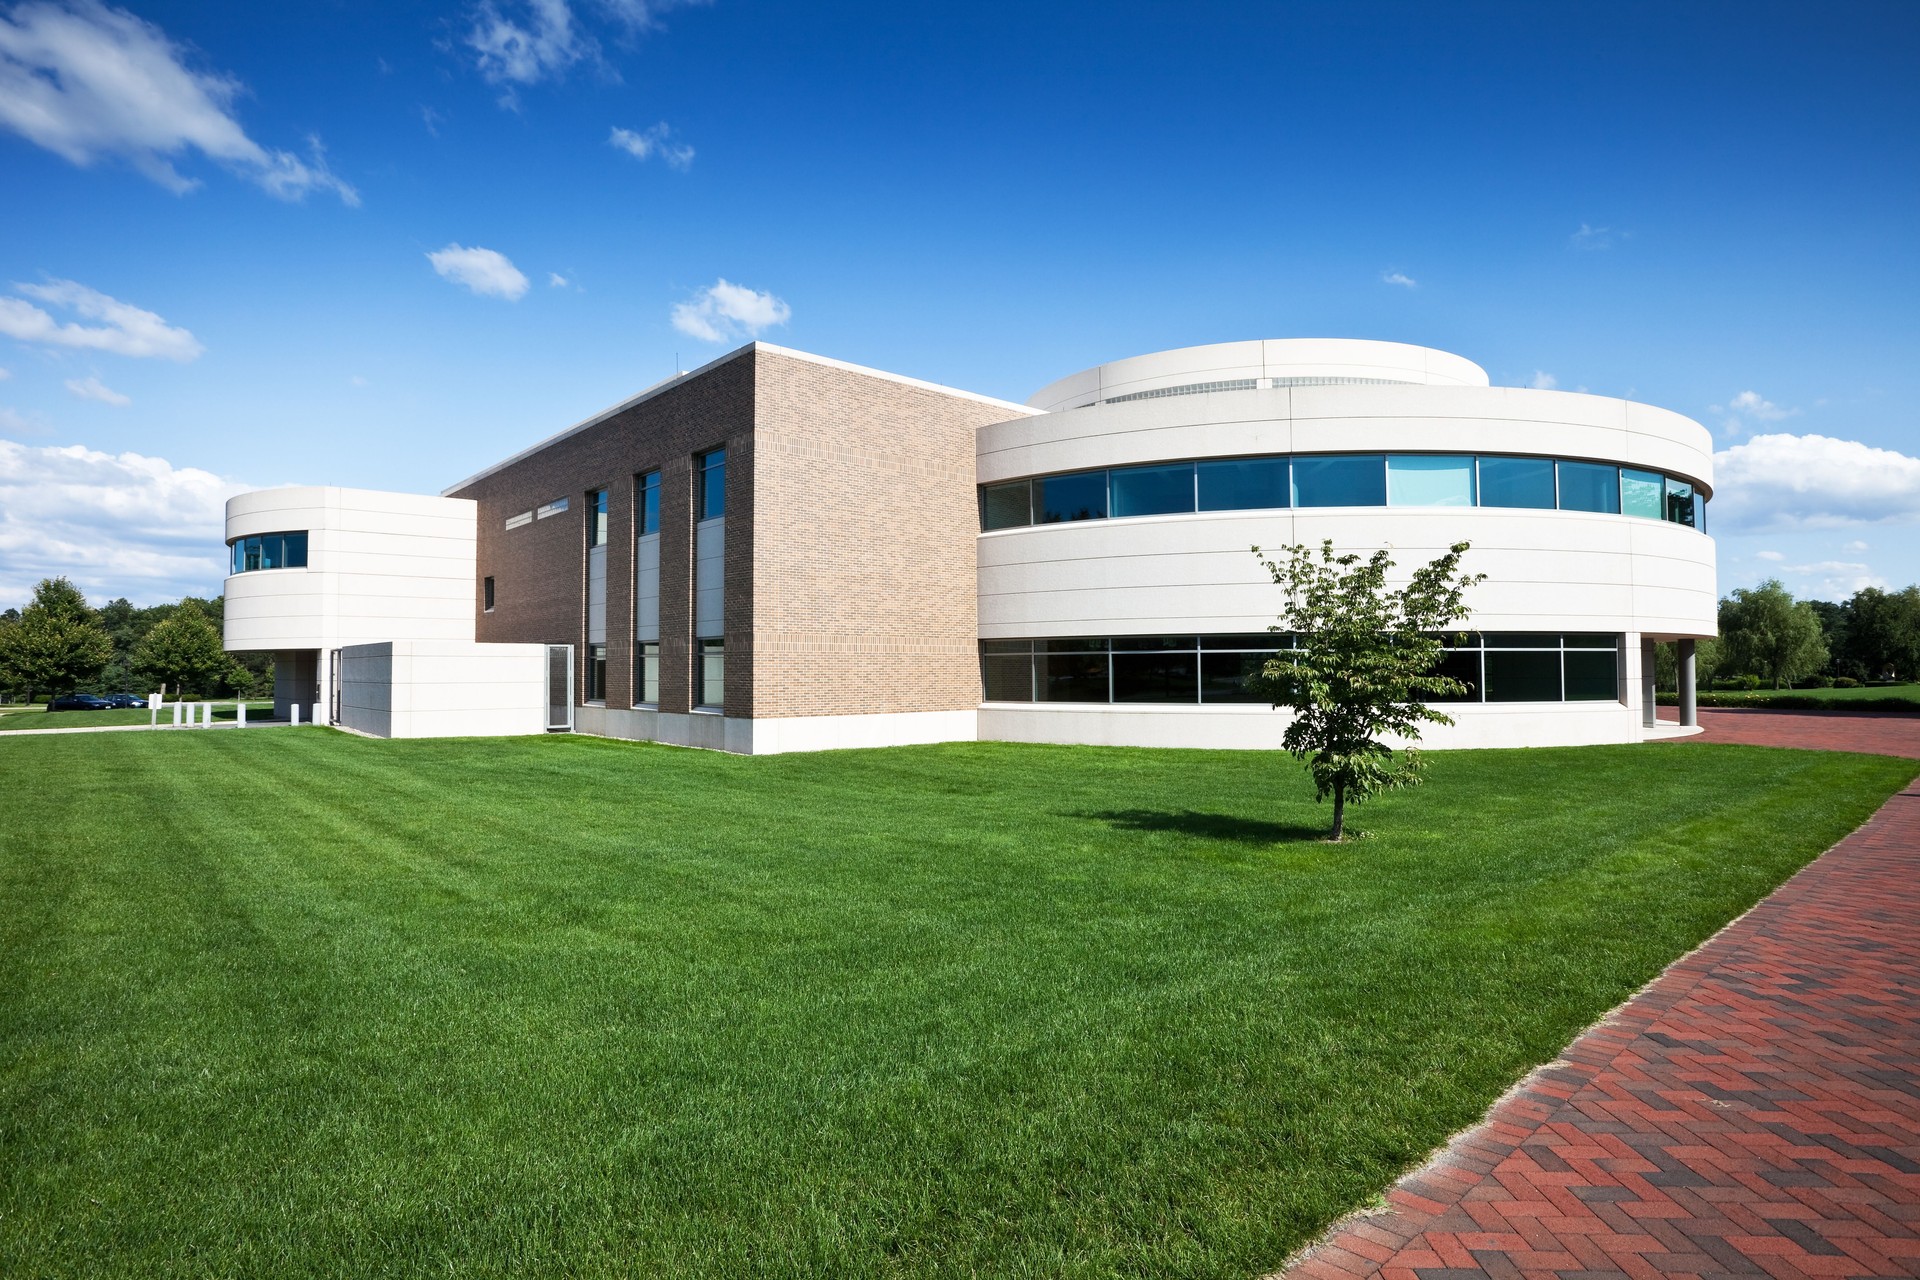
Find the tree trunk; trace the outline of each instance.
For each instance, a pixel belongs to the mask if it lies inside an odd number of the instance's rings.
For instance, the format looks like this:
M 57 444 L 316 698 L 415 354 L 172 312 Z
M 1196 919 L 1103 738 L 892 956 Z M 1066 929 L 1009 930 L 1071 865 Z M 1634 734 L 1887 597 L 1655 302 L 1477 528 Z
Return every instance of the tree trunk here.
M 1344 780 L 1337 780 L 1334 786 L 1332 827 L 1330 839 L 1335 842 L 1343 841 L 1344 829 L 1345 785 Z

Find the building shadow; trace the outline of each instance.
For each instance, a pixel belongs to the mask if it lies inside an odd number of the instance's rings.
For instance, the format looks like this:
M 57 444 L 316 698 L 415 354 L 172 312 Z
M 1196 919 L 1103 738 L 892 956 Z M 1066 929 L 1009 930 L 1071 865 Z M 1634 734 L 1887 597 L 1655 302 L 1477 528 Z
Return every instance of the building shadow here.
M 1204 813 L 1188 810 L 1172 811 L 1164 810 L 1130 809 L 1079 813 L 1072 816 L 1105 822 L 1118 830 L 1136 832 L 1170 832 L 1201 838 L 1267 846 L 1284 843 L 1325 840 L 1329 827 L 1324 824 L 1310 825 L 1275 822 L 1223 814 Z

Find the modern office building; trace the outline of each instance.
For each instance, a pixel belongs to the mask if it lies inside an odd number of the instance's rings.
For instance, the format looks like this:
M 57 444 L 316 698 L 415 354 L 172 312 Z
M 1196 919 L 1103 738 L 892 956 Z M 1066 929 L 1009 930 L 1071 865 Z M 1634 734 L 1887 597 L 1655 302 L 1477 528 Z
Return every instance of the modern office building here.
M 1448 353 L 1388 342 L 1295 339 L 1219 344 L 1120 360 L 1059 380 L 1020 405 L 756 342 L 660 384 L 430 498 L 346 490 L 267 490 L 229 503 L 228 648 L 277 650 L 288 701 L 314 701 L 333 722 L 375 733 L 525 732 L 544 727 L 753 752 L 968 739 L 1233 747 L 1276 746 L 1286 720 L 1241 683 L 1272 649 L 1280 593 L 1249 550 L 1332 539 L 1343 551 L 1389 547 L 1404 573 L 1462 539 L 1471 542 L 1473 632 L 1446 660 L 1474 689 L 1425 740 L 1433 746 L 1630 742 L 1652 733 L 1652 644 L 1679 641 L 1682 658 L 1715 629 L 1715 551 L 1703 525 L 1712 482 L 1710 433 L 1680 414 L 1604 396 L 1491 386 L 1480 367 Z

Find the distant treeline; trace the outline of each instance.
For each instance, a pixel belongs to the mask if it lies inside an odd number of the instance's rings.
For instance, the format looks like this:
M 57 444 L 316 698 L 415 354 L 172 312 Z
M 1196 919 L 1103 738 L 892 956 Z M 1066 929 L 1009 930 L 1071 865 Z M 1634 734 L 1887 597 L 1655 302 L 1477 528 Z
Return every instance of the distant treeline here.
M 273 671 L 270 653 L 226 653 L 222 641 L 224 597 L 185 597 L 178 602 L 141 608 L 120 597 L 95 610 L 65 577 L 41 581 L 28 605 L 0 611 L 0 695 L 14 700 L 47 698 L 69 692 L 150 694 L 164 686 L 169 694 L 206 697 L 267 696 L 273 688 Z
M 1920 585 L 1893 592 L 1865 587 L 1843 602 L 1796 600 L 1778 580 L 1769 580 L 1752 589 L 1737 589 L 1718 603 L 1719 639 L 1699 642 L 1696 674 L 1702 688 L 1823 687 L 1913 682 L 1920 678 Z M 1676 672 L 1672 645 L 1661 646 L 1659 678 L 1663 688 L 1673 688 Z

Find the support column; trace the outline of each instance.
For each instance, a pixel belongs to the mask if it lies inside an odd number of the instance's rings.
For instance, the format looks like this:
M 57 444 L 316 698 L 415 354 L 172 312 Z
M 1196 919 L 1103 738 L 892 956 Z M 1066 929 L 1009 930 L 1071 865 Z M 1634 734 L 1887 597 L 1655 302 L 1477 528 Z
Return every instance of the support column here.
M 1652 728 L 1657 724 L 1656 676 L 1657 672 L 1657 645 L 1655 641 L 1643 638 L 1640 647 L 1640 681 L 1643 727 Z
M 1697 726 L 1696 670 L 1696 641 L 1692 639 L 1683 639 L 1678 642 L 1677 659 L 1679 716 L 1681 725 L 1690 727 Z

